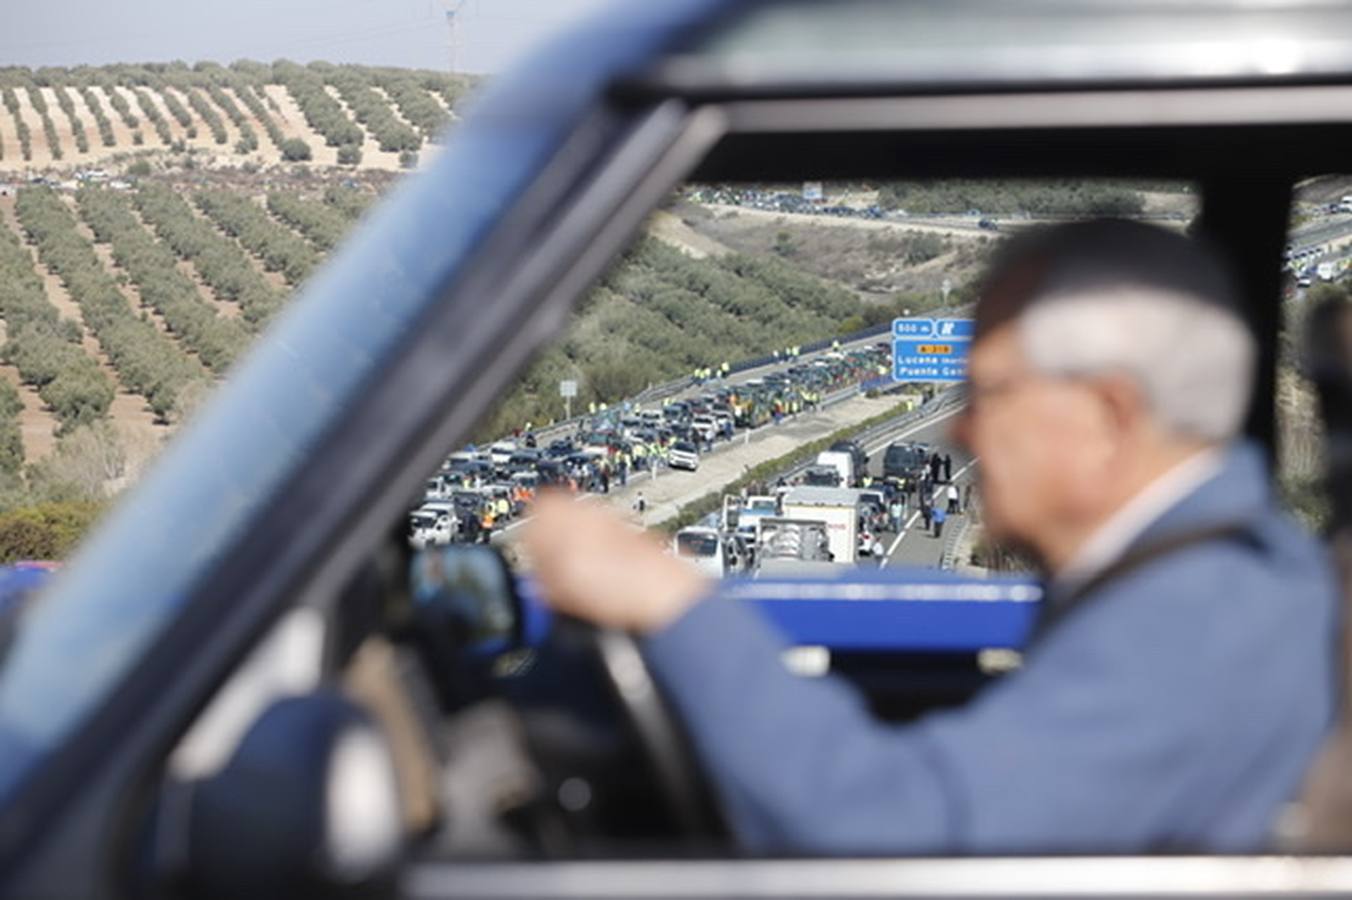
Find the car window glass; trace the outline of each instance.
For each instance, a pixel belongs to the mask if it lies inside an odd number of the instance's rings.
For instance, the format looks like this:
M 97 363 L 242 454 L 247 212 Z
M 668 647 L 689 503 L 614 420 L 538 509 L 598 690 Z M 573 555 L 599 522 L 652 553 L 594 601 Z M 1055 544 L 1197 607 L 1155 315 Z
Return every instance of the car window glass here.
M 1108 215 L 1133 217 L 1183 230 L 1197 213 L 1197 195 L 1178 182 L 1063 180 L 686 184 L 652 215 L 636 242 L 584 298 L 563 334 L 542 352 L 465 446 L 451 449 L 438 473 L 462 493 L 454 533 L 441 542 L 490 542 L 512 554 L 535 490 L 564 490 L 607 504 L 634 523 L 654 531 L 708 574 L 750 581 L 910 569 L 910 578 L 1028 578 L 1029 560 L 988 540 L 982 526 L 978 462 L 952 441 L 951 428 L 960 409 L 964 333 L 982 268 L 1003 238 L 1040 223 Z M 947 338 L 909 339 L 894 347 L 894 320 L 930 324 Z M 491 489 L 527 472 L 536 480 L 505 505 L 491 498 Z M 719 534 L 740 536 L 738 553 L 717 552 Z M 539 452 L 537 460 L 518 458 L 521 447 Z
M 1277 392 L 1277 423 L 1280 496 L 1289 511 L 1305 526 L 1318 533 L 1330 525 L 1331 507 L 1323 480 L 1325 438 L 1314 389 L 1304 369 L 1307 317 L 1321 302 L 1347 297 L 1352 283 L 1347 270 L 1352 242 L 1352 179 L 1338 174 L 1307 179 L 1295 188 L 1287 245 L 1283 249 L 1282 321 Z

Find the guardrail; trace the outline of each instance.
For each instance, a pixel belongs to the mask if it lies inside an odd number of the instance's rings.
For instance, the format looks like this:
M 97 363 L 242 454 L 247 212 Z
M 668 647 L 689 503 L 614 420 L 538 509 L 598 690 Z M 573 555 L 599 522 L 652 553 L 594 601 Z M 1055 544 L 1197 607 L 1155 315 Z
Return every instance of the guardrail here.
M 885 434 L 929 419 L 964 401 L 965 393 L 959 387 L 953 386 L 916 408 L 858 433 L 852 439 L 862 444 L 866 444 Z M 799 474 L 815 463 L 811 461 L 803 461 L 792 466 L 775 476 L 786 480 Z
M 971 527 L 971 518 L 965 515 L 956 528 L 952 529 L 946 538 L 940 560 L 939 568 L 943 570 L 953 570 L 956 565 L 956 557 L 958 550 Z

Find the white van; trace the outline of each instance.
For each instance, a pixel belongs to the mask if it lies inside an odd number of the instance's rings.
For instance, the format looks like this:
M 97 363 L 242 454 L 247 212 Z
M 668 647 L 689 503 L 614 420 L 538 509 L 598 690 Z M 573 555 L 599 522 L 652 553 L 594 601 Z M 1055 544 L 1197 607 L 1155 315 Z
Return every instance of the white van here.
M 673 552 L 679 557 L 688 559 L 704 572 L 714 577 L 724 577 L 726 566 L 726 561 L 721 533 L 715 528 L 696 526 L 682 529 L 673 537 Z
M 856 485 L 854 458 L 851 453 L 844 451 L 823 451 L 816 456 L 815 465 L 834 468 L 840 474 L 840 486 L 844 488 L 850 488 Z

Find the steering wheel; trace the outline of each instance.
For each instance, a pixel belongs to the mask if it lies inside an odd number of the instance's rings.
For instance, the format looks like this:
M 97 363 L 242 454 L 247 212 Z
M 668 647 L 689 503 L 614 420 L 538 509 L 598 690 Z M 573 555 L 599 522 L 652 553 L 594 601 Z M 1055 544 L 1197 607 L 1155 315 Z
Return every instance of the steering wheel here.
M 726 826 L 696 760 L 688 739 L 651 673 L 633 636 L 623 631 L 599 628 L 571 618 L 566 626 L 590 645 L 600 663 L 601 668 L 626 721 L 632 726 L 644 755 L 651 765 L 659 791 L 682 834 L 706 837 L 726 834 Z

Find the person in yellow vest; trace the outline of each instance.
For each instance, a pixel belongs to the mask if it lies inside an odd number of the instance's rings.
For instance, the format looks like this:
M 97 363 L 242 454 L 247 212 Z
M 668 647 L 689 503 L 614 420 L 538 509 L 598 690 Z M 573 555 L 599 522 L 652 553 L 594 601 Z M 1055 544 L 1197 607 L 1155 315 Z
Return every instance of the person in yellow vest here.
M 510 503 L 506 497 L 499 497 L 495 502 L 494 507 L 495 518 L 502 519 L 508 518 L 510 514 Z
M 595 401 L 590 401 L 588 405 L 589 414 L 593 416 L 596 412 L 596 405 Z

